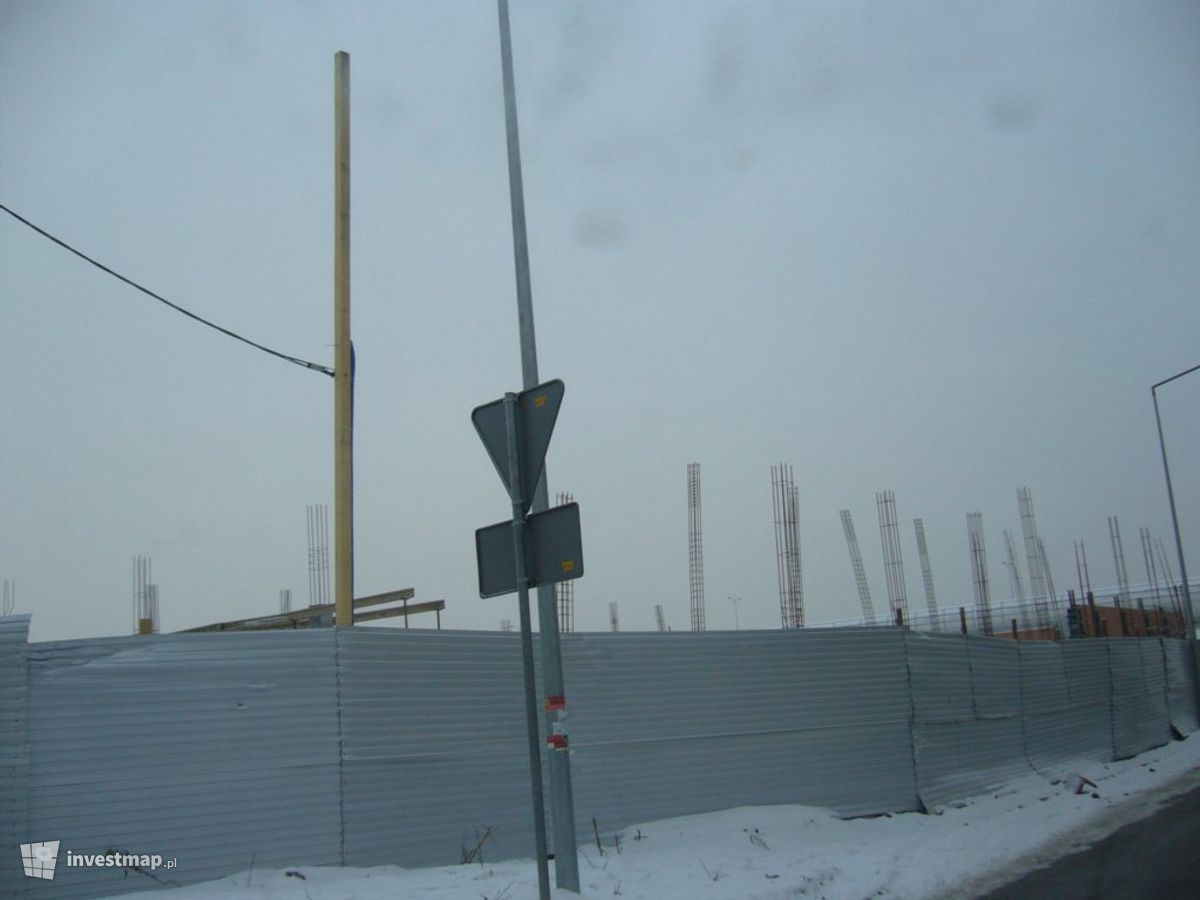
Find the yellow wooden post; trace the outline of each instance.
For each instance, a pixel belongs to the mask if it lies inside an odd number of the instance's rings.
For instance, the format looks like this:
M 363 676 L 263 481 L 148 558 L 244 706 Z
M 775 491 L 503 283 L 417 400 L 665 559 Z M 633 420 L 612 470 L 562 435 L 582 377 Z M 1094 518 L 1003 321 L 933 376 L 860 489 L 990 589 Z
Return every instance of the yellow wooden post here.
M 349 54 L 340 50 L 335 56 L 335 184 L 334 347 L 335 513 L 335 624 L 344 627 L 353 625 L 353 356 L 350 326 L 350 197 Z

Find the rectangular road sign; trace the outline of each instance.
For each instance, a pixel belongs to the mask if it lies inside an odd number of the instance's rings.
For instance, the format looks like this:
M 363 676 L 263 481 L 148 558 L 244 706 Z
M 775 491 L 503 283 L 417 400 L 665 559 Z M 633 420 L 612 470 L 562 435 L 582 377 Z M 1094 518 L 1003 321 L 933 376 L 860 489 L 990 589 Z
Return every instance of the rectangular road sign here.
M 563 397 L 564 385 L 560 379 L 554 379 L 517 394 L 518 445 L 524 510 L 528 510 L 544 466 L 545 457 Z M 472 421 L 507 490 L 512 493 L 508 465 L 507 429 L 503 398 L 475 408 L 471 415 Z
M 578 503 L 568 503 L 528 516 L 525 521 L 526 570 L 531 588 L 581 577 L 583 573 L 583 562 Z M 517 591 L 515 548 L 511 520 L 476 530 L 476 541 L 480 596 L 486 598 Z

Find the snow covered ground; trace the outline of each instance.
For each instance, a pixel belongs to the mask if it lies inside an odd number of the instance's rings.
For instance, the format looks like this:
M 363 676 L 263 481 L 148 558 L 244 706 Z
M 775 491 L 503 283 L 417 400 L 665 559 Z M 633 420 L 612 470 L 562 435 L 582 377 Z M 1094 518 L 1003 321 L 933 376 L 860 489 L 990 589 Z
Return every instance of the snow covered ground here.
M 997 791 L 950 804 L 933 815 L 909 813 L 846 821 L 823 809 L 803 806 L 746 807 L 631 826 L 600 850 L 593 841 L 580 847 L 582 895 L 590 900 L 618 897 L 628 900 L 748 900 L 755 898 L 971 898 L 1074 848 L 1099 839 L 1121 825 L 1154 812 L 1163 801 L 1200 784 L 1200 737 L 1193 736 L 1128 760 L 1107 764 L 1085 761 L 1014 781 Z M 386 900 L 525 900 L 537 897 L 536 868 L 531 860 L 489 862 L 480 863 L 432 869 L 305 867 L 245 871 L 219 880 L 168 891 L 169 900 Z M 578 895 L 555 891 L 560 900 Z

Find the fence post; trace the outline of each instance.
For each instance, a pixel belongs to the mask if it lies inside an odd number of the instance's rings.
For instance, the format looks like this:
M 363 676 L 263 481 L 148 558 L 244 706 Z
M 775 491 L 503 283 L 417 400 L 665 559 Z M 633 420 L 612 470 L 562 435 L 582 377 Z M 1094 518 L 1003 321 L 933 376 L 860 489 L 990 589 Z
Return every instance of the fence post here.
M 1172 717 L 1170 690 L 1171 686 L 1170 671 L 1167 658 L 1167 647 L 1166 642 L 1161 636 L 1155 639 L 1159 649 L 1160 657 L 1162 662 L 1164 699 L 1167 719 L 1167 731 L 1173 738 L 1178 734 L 1179 738 L 1185 736 L 1175 727 Z
M 1115 685 L 1110 642 L 1106 640 L 1103 644 L 1108 674 L 1109 692 L 1109 709 L 1110 745 L 1113 760 L 1117 759 L 1116 726 Z
M 917 731 L 918 727 L 916 701 L 916 694 L 913 684 L 911 662 L 910 635 L 902 634 L 906 675 L 906 683 L 908 692 L 910 717 L 909 722 L 909 734 L 910 740 L 909 747 L 912 766 L 914 788 L 920 812 L 925 813 L 929 812 L 922 795 L 920 772 L 917 755 Z
M 959 612 L 961 632 L 964 636 L 968 633 L 966 616 L 965 612 L 965 608 L 960 606 Z

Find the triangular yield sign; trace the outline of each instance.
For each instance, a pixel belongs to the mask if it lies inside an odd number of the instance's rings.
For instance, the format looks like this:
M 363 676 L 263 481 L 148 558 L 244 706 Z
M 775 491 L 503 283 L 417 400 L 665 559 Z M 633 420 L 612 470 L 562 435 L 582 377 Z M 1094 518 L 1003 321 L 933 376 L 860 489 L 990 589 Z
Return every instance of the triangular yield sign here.
M 545 457 L 565 390 L 562 380 L 554 379 L 517 394 L 516 413 L 518 432 L 518 451 L 523 511 L 528 511 L 538 482 L 544 468 Z M 471 414 L 472 421 L 510 496 L 514 493 L 509 476 L 507 430 L 503 398 L 478 407 Z

